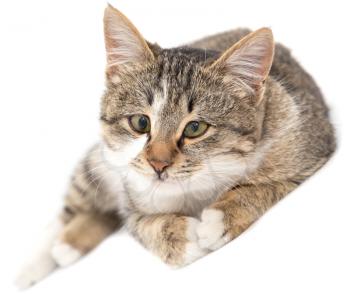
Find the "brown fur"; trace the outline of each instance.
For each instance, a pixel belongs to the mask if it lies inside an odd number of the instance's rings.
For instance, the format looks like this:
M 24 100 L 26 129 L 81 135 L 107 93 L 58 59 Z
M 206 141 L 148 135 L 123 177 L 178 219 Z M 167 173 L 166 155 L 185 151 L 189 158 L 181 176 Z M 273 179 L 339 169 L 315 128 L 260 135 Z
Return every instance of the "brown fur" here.
M 297 187 L 297 184 L 290 182 L 280 182 L 274 183 L 272 182 L 268 184 L 252 185 L 245 185 L 239 186 L 223 195 L 214 203 L 209 207 L 223 211 L 224 213 L 225 235 L 231 240 L 238 236 L 243 232 L 267 210 L 288 193 Z
M 177 265 L 184 264 L 184 254 L 186 246 L 189 240 L 187 238 L 186 233 L 188 217 L 171 214 L 167 214 L 151 215 L 147 216 L 138 214 L 134 214 L 128 218 L 128 227 L 133 236 L 138 240 L 148 249 L 158 256 L 165 262 L 171 265 Z
M 60 241 L 66 243 L 79 250 L 81 253 L 86 254 L 94 248 L 103 240 L 116 230 L 120 225 L 120 220 L 113 215 L 102 214 L 96 213 L 77 213 L 71 220 L 67 222 L 64 229 L 61 233 L 59 237 Z
M 141 136 L 131 131 L 124 117 L 134 113 L 149 113 L 155 96 L 162 92 L 162 83 L 166 80 L 168 101 L 160 115 L 161 128 L 152 129 L 144 149 L 130 164 L 144 175 L 153 176 L 154 172 L 150 164 L 154 167 L 166 162 L 174 178 L 181 179 L 195 175 L 202 167 L 205 160 L 224 153 L 237 163 L 243 164 L 259 154 L 258 150 L 265 148 L 257 167 L 248 167 L 248 172 L 214 198 L 209 198 L 197 205 L 197 209 L 184 207 L 173 213 L 146 213 L 142 204 L 137 203 L 138 198 L 127 197 L 122 209 L 115 199 L 122 196 L 111 193 L 102 177 L 102 169 L 111 170 L 115 167 L 102 167 L 100 150 L 95 146 L 78 167 L 67 195 L 65 212 L 63 216 L 66 226 L 60 238 L 85 254 L 120 226 L 122 219 L 126 220 L 128 229 L 141 243 L 170 264 L 180 265 L 185 262 L 186 245 L 196 240 L 189 240 L 188 231 L 191 217 L 197 217 L 204 208 L 222 211 L 224 216 L 225 236 L 230 240 L 236 237 L 255 221 L 269 208 L 291 191 L 323 165 L 335 150 L 335 142 L 333 128 L 329 121 L 327 108 L 320 91 L 312 78 L 291 55 L 288 49 L 279 44 L 273 45 L 271 32 L 266 28 L 250 35 L 248 30 L 236 30 L 208 37 L 193 43 L 186 47 L 164 49 L 146 42 L 126 17 L 111 7 L 106 9 L 105 23 L 106 51 L 121 45 L 112 38 L 109 22 L 114 17 L 134 35 L 140 46 L 136 51 L 135 64 L 115 64 L 122 55 L 108 54 L 107 89 L 102 99 L 101 108 L 102 137 L 108 148 L 114 151 Z M 246 79 L 243 84 L 237 83 L 235 69 L 228 69 L 227 60 L 239 50 L 259 37 L 266 38 L 267 48 L 255 80 Z M 187 122 L 193 119 L 196 110 L 211 126 L 203 136 L 192 140 L 182 137 L 182 131 Z M 133 187 L 125 186 L 126 191 L 131 194 Z M 244 85 L 251 82 L 249 89 Z M 275 54 L 272 63 L 273 50 Z
M 250 106 L 251 100 L 247 100 L 239 106 L 244 110 L 242 117 L 239 112 L 235 116 L 235 120 L 241 120 L 235 130 L 243 135 L 237 136 L 231 149 L 245 157 L 256 145 L 274 140 L 260 167 L 208 207 L 223 211 L 226 234 L 232 239 L 241 233 L 270 207 L 323 165 L 334 149 L 333 129 L 328 120 L 327 111 L 320 92 L 313 80 L 291 56 L 288 49 L 277 43 L 275 50 L 275 57 L 270 71 L 269 60 L 265 60 L 265 71 L 261 73 L 266 81 L 264 85 L 258 85 L 259 93 L 258 107 Z M 183 73 L 196 63 L 201 63 L 201 52 L 189 51 L 177 57 L 177 50 L 161 53 L 159 46 L 147 45 L 142 41 L 147 57 L 143 66 L 137 65 L 130 76 L 123 67 L 107 68 L 108 89 L 102 103 L 102 118 L 105 141 L 113 148 L 116 133 L 120 141 L 130 135 L 125 132 L 122 126 L 114 123 L 118 118 L 119 112 L 142 107 L 141 101 L 135 99 L 139 94 L 133 92 L 136 86 L 133 81 L 137 75 L 151 75 L 150 55 L 159 63 L 177 62 Z M 172 264 L 181 263 L 186 242 L 186 217 L 169 214 L 147 216 L 137 213 L 129 217 L 128 226 L 131 232 L 145 245 L 167 262 Z M 191 44 L 191 47 L 214 51 L 206 56 L 205 63 L 210 64 L 210 72 L 203 72 L 208 80 L 207 87 L 219 87 L 209 81 L 215 75 L 220 78 L 220 66 L 237 50 L 253 39 L 259 32 L 252 34 L 235 43 L 248 34 L 249 30 L 237 30 L 206 38 Z M 150 163 L 154 167 L 165 161 L 169 166 L 175 162 L 179 165 L 185 158 L 175 143 L 179 135 L 175 129 L 171 137 L 162 129 L 161 132 L 153 135 L 144 154 L 144 162 L 140 159 L 137 165 Z M 91 197 L 78 200 L 80 192 L 73 185 L 72 210 L 80 209 L 88 202 L 91 207 L 95 207 L 97 203 L 91 203 Z M 178 110 L 187 108 L 187 103 L 180 100 L 177 104 L 177 109 L 170 107 L 165 118 L 165 128 L 173 125 L 170 113 L 176 117 Z M 117 45 L 109 38 L 108 25 L 105 29 L 107 49 Z M 302 116 L 299 122 L 290 110 L 296 104 Z M 280 137 L 279 133 L 283 124 L 290 124 L 290 131 Z M 111 232 L 98 225 L 94 229 L 103 231 L 95 241 L 100 241 L 101 237 Z M 234 93 L 244 101 L 247 93 L 237 88 Z M 122 81 L 123 87 L 115 87 L 112 75 L 118 75 L 118 80 Z M 73 238 L 72 233 L 65 240 L 76 246 L 79 237 Z M 143 40 L 139 33 L 123 15 L 123 20 L 130 25 L 138 38 Z M 188 148 L 197 141 L 186 141 L 183 148 Z M 203 78 L 198 76 L 195 69 L 192 73 L 192 80 Z M 216 52 L 226 51 L 216 62 Z M 180 89 L 178 84 L 170 84 L 169 89 Z M 210 148 L 209 143 L 202 146 L 198 145 L 193 151 L 199 148 Z M 197 164 L 194 157 L 189 164 L 193 168 Z M 107 13 L 108 18 L 114 13 L 120 13 L 114 10 Z M 114 100 L 117 96 L 125 97 L 122 101 Z M 186 84 L 186 76 L 178 78 Z M 143 82 L 148 78 L 144 78 L 138 86 L 144 87 Z M 167 74 L 174 74 L 169 66 Z M 138 209 L 131 201 L 130 207 Z M 219 109 L 212 109 L 211 112 L 219 112 Z M 185 64 L 181 64 L 183 56 Z M 86 243 L 92 244 L 87 238 Z M 79 247 L 85 248 L 80 242 Z M 169 92 L 170 100 L 173 94 Z M 219 107 L 229 108 L 229 105 Z M 88 221 L 94 221 L 94 216 Z M 134 88 L 127 88 L 129 84 Z M 151 86 L 156 89 L 158 85 Z M 203 94 L 197 93 L 199 97 Z

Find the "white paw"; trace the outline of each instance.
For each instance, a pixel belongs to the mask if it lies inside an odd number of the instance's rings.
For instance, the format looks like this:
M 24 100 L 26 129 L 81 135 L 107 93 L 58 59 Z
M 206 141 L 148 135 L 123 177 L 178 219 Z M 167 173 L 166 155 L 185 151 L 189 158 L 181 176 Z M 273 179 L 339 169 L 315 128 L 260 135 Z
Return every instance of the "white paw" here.
M 52 257 L 50 251 L 53 245 L 53 243 L 63 226 L 62 222 L 58 219 L 56 219 L 47 227 L 44 233 L 40 239 L 37 243 L 33 253 L 29 260 L 21 270 L 15 281 L 16 286 L 21 289 L 24 289 L 30 287 L 44 278 L 54 271 L 57 266 L 56 262 Z
M 200 223 L 201 222 L 197 219 L 192 217 L 187 217 L 187 227 L 186 236 L 188 240 L 192 242 L 196 242 L 198 239 L 197 232 L 197 228 Z
M 201 248 L 198 244 L 197 228 L 200 222 L 197 219 L 188 217 L 188 225 L 186 234 L 187 238 L 189 241 L 186 245 L 184 259 L 184 264 L 182 265 L 186 265 L 191 263 L 207 254 L 208 254 L 208 250 Z
M 22 268 L 21 272 L 17 277 L 15 282 L 16 286 L 20 289 L 25 289 L 35 284 L 44 278 L 53 271 L 57 267 L 56 263 L 48 252 L 43 252 L 43 253 L 35 257 L 32 261 Z
M 78 250 L 69 245 L 69 244 L 58 241 L 59 242 L 56 242 L 51 251 L 51 254 L 53 258 L 59 266 L 64 267 L 69 265 L 73 263 L 79 259 L 82 255 L 82 253 Z
M 225 228 L 223 220 L 224 214 L 222 211 L 214 209 L 206 209 L 202 212 L 201 221 L 198 225 L 196 230 L 198 238 L 198 243 L 201 248 L 207 248 L 205 249 L 215 250 L 221 247 L 231 240 L 229 238 L 225 233 Z

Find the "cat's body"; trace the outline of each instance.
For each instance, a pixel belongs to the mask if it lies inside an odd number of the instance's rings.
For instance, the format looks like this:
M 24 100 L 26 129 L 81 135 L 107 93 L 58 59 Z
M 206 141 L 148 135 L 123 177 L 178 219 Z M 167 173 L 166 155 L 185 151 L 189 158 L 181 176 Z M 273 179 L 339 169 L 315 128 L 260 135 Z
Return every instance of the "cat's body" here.
M 237 42 L 250 31 L 236 30 L 212 36 L 193 43 L 187 47 L 165 50 L 145 42 L 124 16 L 110 7 L 106 10 L 105 26 L 108 57 L 107 90 L 102 100 L 101 122 L 103 140 L 91 149 L 76 169 L 65 199 L 65 206 L 52 241 L 45 247 L 46 257 L 42 272 L 29 274 L 26 270 L 18 282 L 23 286 L 37 281 L 58 265 L 64 266 L 73 262 L 91 249 L 125 222 L 129 230 L 141 243 L 171 265 L 184 265 L 224 245 L 242 232 L 271 206 L 311 175 L 326 162 L 335 149 L 333 130 L 323 98 L 315 82 L 300 66 L 284 46 L 277 44 L 272 65 L 273 48 L 269 31 L 264 29 L 250 35 L 243 41 Z M 151 126 L 148 135 L 131 134 L 124 117 L 130 113 L 147 113 Z M 132 31 L 140 43 L 135 50 L 136 57 L 118 47 L 137 46 L 131 42 L 123 42 L 110 32 L 117 24 Z M 189 123 L 199 118 L 210 125 L 201 137 L 185 138 L 181 132 Z M 225 62 L 243 68 L 241 72 L 233 72 L 231 77 L 216 67 Z M 127 58 L 142 58 L 146 60 L 130 70 Z M 242 60 L 232 60 L 234 54 L 240 56 L 246 54 Z M 261 42 L 255 51 L 249 52 L 254 46 L 255 42 Z M 243 73 L 248 75 L 235 80 L 238 75 Z M 115 30 L 116 36 L 122 38 L 120 31 Z M 260 60 L 254 54 L 265 54 Z M 252 60 L 257 63 L 247 70 Z M 36 262 L 42 261 L 42 254 L 37 257 Z M 260 69 L 259 74 L 251 72 Z M 125 62 L 128 66 L 120 67 Z

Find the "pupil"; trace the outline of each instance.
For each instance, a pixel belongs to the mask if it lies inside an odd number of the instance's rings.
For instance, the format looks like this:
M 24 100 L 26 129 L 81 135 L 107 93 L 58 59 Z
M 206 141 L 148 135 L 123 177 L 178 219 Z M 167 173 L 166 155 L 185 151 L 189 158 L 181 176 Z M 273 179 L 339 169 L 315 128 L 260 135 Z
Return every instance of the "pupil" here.
M 198 122 L 194 122 L 191 124 L 191 128 L 193 132 L 196 132 L 197 131 L 199 127 L 199 123 Z
M 144 117 L 140 117 L 139 122 L 138 121 L 139 126 L 141 129 L 145 129 L 147 126 L 147 119 Z

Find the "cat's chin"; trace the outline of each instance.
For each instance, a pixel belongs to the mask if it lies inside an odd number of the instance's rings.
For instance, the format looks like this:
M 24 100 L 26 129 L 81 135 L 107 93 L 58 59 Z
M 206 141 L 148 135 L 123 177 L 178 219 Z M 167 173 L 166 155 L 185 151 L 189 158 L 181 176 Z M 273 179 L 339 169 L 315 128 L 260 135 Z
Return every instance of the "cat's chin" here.
M 139 211 L 149 214 L 160 213 L 182 213 L 195 215 L 218 196 L 217 186 L 214 182 L 206 181 L 207 185 L 203 185 L 203 179 L 196 180 L 196 176 L 176 178 L 176 176 L 169 174 L 167 178 L 163 180 L 159 179 L 156 175 L 140 173 L 133 169 L 130 169 L 127 175 L 126 182 L 126 190 L 128 197 Z

